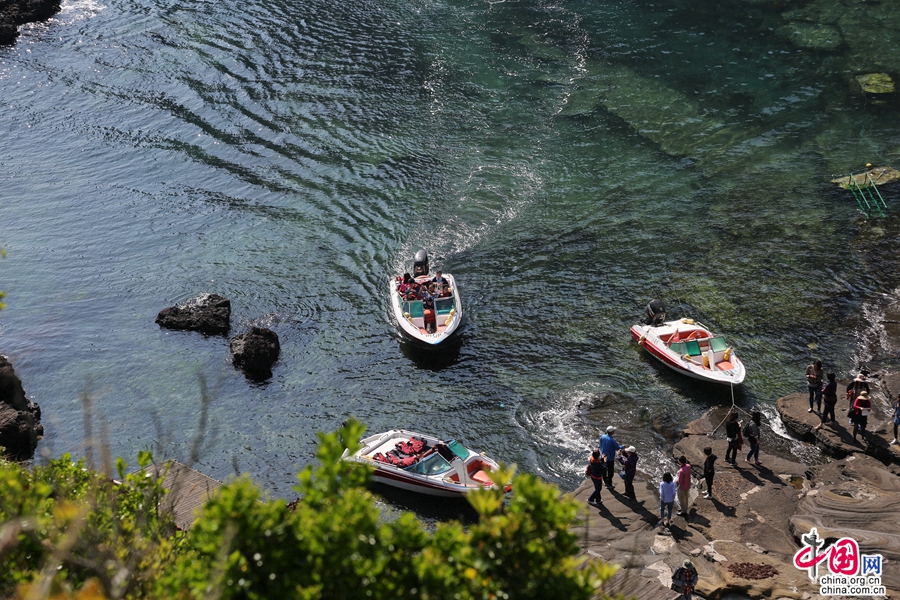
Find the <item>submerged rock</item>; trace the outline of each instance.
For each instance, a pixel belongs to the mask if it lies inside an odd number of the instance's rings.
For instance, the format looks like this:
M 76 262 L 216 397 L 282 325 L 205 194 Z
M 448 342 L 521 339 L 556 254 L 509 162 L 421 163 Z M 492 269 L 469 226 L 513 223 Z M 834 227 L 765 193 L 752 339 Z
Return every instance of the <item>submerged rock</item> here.
M 216 294 L 205 294 L 172 307 L 164 309 L 158 314 L 155 322 L 161 326 L 169 329 L 198 331 L 207 334 L 226 334 L 230 328 L 231 305 L 230 300 Z
M 16 459 L 29 459 L 33 456 L 38 441 L 43 435 L 43 427 L 40 422 L 41 410 L 37 403 L 27 400 L 21 381 L 15 374 L 11 364 L 6 356 L 0 356 L 0 444 L 6 456 Z
M 821 50 L 833 50 L 843 45 L 843 39 L 840 31 L 834 26 L 824 24 L 801 22 L 791 22 L 776 29 L 777 34 L 787 39 L 799 48 Z
M 894 93 L 896 89 L 895 85 L 890 76 L 884 73 L 870 73 L 857 76 L 855 78 L 865 93 L 874 94 L 887 94 Z
M 250 331 L 233 338 L 230 343 L 233 360 L 233 364 L 244 371 L 247 376 L 253 379 L 266 379 L 272 376 L 271 368 L 278 358 L 280 351 L 280 344 L 277 334 L 271 330 L 266 328 L 253 327 Z

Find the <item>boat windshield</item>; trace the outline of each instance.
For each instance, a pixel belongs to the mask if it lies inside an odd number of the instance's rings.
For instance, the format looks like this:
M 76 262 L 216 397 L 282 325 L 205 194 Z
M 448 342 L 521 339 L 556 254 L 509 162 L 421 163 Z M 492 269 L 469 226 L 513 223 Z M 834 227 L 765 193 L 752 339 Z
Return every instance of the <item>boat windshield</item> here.
M 426 475 L 434 475 L 443 473 L 450 470 L 451 466 L 440 454 L 434 453 L 417 463 L 406 469 L 411 472 Z
M 461 459 L 464 460 L 470 456 L 472 453 L 461 444 L 455 440 L 450 440 L 447 445 L 453 453 Z
M 714 337 L 710 339 L 710 346 L 713 352 L 724 352 L 727 347 L 724 338 L 720 337 Z

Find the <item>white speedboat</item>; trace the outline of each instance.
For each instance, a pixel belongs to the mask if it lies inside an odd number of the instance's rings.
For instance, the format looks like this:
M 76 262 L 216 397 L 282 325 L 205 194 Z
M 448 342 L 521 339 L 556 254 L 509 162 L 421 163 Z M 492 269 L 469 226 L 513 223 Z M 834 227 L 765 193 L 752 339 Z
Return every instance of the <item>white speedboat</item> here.
M 434 347 L 451 338 L 460 328 L 463 318 L 463 311 L 458 287 L 454 277 L 439 271 L 435 277 L 429 276 L 428 258 L 425 250 L 419 250 L 415 257 L 413 273 L 406 280 L 404 276 L 393 277 L 390 286 L 390 302 L 392 311 L 402 333 L 408 338 L 425 346 Z
M 498 467 L 497 462 L 482 453 L 477 453 L 466 448 L 456 440 L 443 441 L 435 437 L 398 428 L 361 439 L 362 449 L 352 454 L 345 448 L 342 459 L 369 465 L 374 469 L 373 477 L 375 481 L 395 487 L 431 495 L 449 497 L 461 497 L 472 490 L 494 487 L 489 471 Z M 506 492 L 512 488 L 507 485 Z
M 721 335 L 713 333 L 709 328 L 694 320 L 685 318 L 673 321 L 665 321 L 665 307 L 661 301 L 655 300 L 647 306 L 647 318 L 644 323 L 632 326 L 630 330 L 632 336 L 638 343 L 655 357 L 674 370 L 696 379 L 716 383 L 736 385 L 742 383 L 746 374 L 744 365 Z

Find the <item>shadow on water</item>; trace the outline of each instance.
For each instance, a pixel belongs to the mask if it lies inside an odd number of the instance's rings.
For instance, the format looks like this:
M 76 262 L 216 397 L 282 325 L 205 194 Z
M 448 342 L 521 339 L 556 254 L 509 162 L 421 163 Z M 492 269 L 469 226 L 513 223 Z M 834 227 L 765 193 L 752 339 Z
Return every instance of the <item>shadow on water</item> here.
M 747 410 L 757 405 L 757 399 L 747 392 L 743 385 L 732 386 L 704 381 L 676 372 L 645 352 L 644 361 L 653 368 L 659 378 L 679 394 L 708 407 L 723 406 L 732 406 L 732 399 L 734 404 Z
M 454 364 L 459 356 L 463 341 L 462 335 L 457 335 L 436 347 L 425 347 L 402 338 L 400 342 L 401 351 L 406 358 L 415 363 L 418 368 L 426 369 L 431 371 L 438 372 Z
M 467 525 L 474 523 L 478 520 L 478 515 L 465 498 L 456 498 L 432 496 L 396 488 L 379 483 L 372 483 L 370 487 L 371 491 L 379 495 L 392 509 L 412 512 L 425 523 L 431 524 L 455 520 Z

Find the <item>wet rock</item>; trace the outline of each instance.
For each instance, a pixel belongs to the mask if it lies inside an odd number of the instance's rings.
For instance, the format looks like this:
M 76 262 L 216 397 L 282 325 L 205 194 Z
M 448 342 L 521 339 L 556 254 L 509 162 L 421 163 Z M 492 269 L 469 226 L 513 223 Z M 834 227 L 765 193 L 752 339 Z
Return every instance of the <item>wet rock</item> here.
M 208 335 L 226 334 L 230 328 L 231 301 L 216 294 L 204 294 L 177 305 L 160 311 L 155 322 L 161 326 L 169 329 L 198 331 Z
M 280 344 L 277 334 L 271 330 L 266 328 L 253 327 L 250 331 L 233 338 L 230 342 L 233 364 L 244 371 L 247 376 L 253 379 L 266 379 L 272 376 L 271 368 L 278 358 L 280 351 Z
M 865 93 L 874 94 L 890 94 L 896 91 L 895 85 L 890 76 L 884 73 L 870 73 L 861 75 L 855 78 Z
M 40 422 L 41 414 L 40 407 L 35 403 L 26 399 L 22 383 L 15 374 L 12 365 L 5 356 L 0 356 L 0 445 L 4 450 L 4 455 L 12 459 L 27 460 L 33 456 L 38 441 L 43 435 L 43 427 Z
M 808 412 L 808 394 L 802 392 L 777 399 L 776 408 L 786 429 L 801 440 L 816 444 L 828 455 L 839 458 L 857 454 L 868 454 L 884 460 L 900 464 L 900 446 L 889 444 L 893 433 L 889 415 L 885 408 L 885 402 L 878 399 L 883 393 L 874 378 L 870 383 L 874 399 L 872 413 L 869 417 L 866 436 L 859 434 L 854 440 L 852 427 L 847 416 L 848 401 L 840 397 L 836 406 L 836 422 L 827 424 L 816 430 L 821 421 L 817 414 Z M 838 385 L 838 391 L 843 390 L 846 386 Z
M 0 46 L 14 44 L 18 35 L 18 26 L 27 23 L 45 21 L 60 11 L 61 0 L 1 0 L 0 5 Z
M 868 170 L 868 174 L 877 186 L 898 181 L 900 181 L 900 172 L 890 167 L 875 167 Z M 832 179 L 831 182 L 849 190 L 850 180 L 850 176 Z M 856 181 L 862 186 L 866 183 L 865 173 L 860 173 L 855 176 Z

